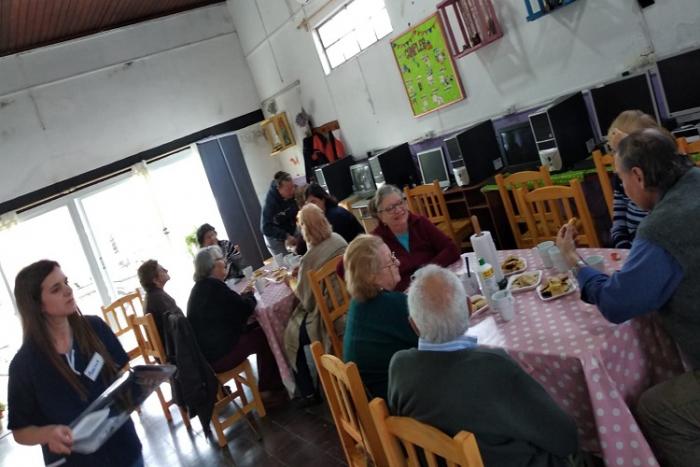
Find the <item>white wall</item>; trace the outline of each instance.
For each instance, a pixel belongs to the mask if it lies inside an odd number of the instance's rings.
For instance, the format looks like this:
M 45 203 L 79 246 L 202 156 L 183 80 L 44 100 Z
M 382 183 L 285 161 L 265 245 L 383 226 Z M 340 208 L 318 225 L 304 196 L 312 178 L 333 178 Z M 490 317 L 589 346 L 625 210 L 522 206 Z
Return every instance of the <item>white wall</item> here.
M 40 49 L 0 58 L 0 202 L 7 200 L 190 134 L 258 109 L 260 100 L 227 7 L 221 4 L 167 17 Z
M 354 154 L 361 155 L 367 151 L 418 138 L 430 131 L 441 133 L 493 116 L 543 103 L 553 97 L 611 79 L 630 68 L 642 66 L 650 52 L 665 56 L 700 44 L 700 11 L 695 0 L 657 0 L 655 5 L 642 11 L 635 0 L 580 0 L 534 22 L 527 22 L 523 0 L 497 0 L 493 2 L 505 32 L 504 38 L 456 61 L 467 95 L 466 100 L 420 118 L 413 118 L 389 45 L 390 40 L 435 10 L 435 0 L 385 0 L 395 32 L 325 76 L 314 46 L 311 33 L 297 27 L 303 18 L 316 11 L 326 0 L 313 0 L 303 8 L 294 0 L 227 0 L 259 95 L 263 100 L 298 79 L 301 103 L 318 124 L 338 118 L 346 144 Z M 324 19 L 320 14 L 314 21 Z

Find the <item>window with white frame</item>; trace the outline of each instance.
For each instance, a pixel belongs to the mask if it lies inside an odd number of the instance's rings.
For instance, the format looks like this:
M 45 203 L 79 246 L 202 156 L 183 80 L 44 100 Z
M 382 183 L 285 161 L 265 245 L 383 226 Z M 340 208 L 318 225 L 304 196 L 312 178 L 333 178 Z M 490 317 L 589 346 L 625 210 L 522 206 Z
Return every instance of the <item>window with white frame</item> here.
M 383 0 L 352 0 L 315 28 L 314 38 L 325 73 L 329 75 L 330 71 L 387 35 L 392 31 L 390 19 Z

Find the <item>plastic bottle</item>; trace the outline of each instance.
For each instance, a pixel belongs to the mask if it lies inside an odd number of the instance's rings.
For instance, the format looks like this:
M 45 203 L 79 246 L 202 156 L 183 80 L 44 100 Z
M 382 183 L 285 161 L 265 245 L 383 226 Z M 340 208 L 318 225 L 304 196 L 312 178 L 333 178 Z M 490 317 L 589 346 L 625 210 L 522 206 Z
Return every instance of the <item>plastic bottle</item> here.
M 490 264 L 486 262 L 484 258 L 479 258 L 479 266 L 477 270 L 477 276 L 482 293 L 490 305 L 492 301 L 492 295 L 499 290 L 495 275 L 494 269 Z

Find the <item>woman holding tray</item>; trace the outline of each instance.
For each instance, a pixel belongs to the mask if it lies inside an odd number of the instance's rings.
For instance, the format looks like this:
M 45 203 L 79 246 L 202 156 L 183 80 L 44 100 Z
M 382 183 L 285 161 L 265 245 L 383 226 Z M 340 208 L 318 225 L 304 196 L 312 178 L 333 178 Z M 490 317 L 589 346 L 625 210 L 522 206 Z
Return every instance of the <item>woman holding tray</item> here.
M 99 317 L 83 316 L 77 306 L 67 278 L 56 261 L 42 260 L 23 268 L 16 277 L 14 292 L 23 327 L 23 344 L 10 364 L 8 394 L 9 419 L 8 428 L 12 430 L 15 441 L 25 445 L 41 445 L 46 465 L 58 462 L 65 456 L 65 466 L 143 466 L 141 446 L 132 421 L 128 420 L 94 453 L 87 455 L 73 453 L 73 432 L 69 426 L 116 378 L 120 369 L 128 363 L 128 357 L 115 335 Z

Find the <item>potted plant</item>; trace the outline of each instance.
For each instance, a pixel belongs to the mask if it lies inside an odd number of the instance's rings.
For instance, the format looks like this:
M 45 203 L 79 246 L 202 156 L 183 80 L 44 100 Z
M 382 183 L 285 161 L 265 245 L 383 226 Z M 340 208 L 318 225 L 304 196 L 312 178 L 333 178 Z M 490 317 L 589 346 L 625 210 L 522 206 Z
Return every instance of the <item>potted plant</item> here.
M 190 234 L 186 236 L 184 240 L 187 247 L 188 251 L 193 258 L 196 254 L 199 248 L 199 247 L 196 235 L 196 228 Z
M 0 419 L 2 419 L 4 415 L 4 410 L 5 412 L 6 407 L 4 403 L 0 402 Z

